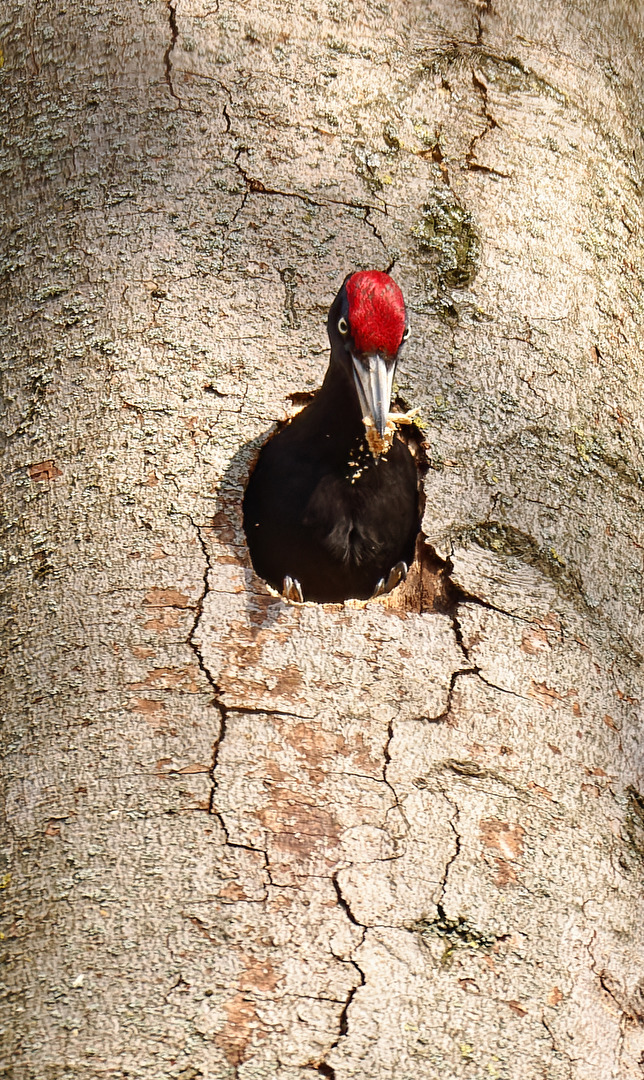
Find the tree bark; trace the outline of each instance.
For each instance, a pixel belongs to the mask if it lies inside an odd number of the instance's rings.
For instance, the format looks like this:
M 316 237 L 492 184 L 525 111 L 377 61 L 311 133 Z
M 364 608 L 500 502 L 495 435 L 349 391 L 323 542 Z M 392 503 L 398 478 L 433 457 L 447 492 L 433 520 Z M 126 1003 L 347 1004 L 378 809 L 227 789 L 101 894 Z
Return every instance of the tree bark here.
M 571 0 L 273 2 L 8 2 L 1 31 L 4 351 L 4 487 L 6 542 L 4 777 L 7 829 L 2 886 L 5 954 L 3 1075 L 13 1080 L 87 1078 L 444 1080 L 459 1077 L 601 1080 L 644 1077 L 644 764 L 642 752 L 643 542 L 642 20 L 635 3 Z M 422 556 L 408 583 L 384 602 L 292 606 L 272 596 L 250 567 L 240 523 L 242 491 L 261 442 L 320 383 L 326 363 L 325 313 L 346 272 L 389 264 L 408 301 L 413 331 L 398 379 L 400 401 L 419 407 L 427 461 Z

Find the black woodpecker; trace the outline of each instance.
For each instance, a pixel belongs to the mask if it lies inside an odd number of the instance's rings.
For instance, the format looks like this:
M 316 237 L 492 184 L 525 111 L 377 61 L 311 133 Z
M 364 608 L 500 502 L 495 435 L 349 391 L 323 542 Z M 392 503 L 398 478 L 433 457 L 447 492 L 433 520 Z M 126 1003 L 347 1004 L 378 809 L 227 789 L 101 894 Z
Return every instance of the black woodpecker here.
M 330 361 L 324 381 L 311 403 L 264 445 L 243 497 L 244 526 L 254 570 L 286 598 L 297 601 L 339 602 L 349 598 L 366 599 L 391 590 L 405 575 L 413 557 L 419 525 L 418 474 L 414 460 L 389 417 L 392 383 L 400 350 L 409 333 L 402 291 L 387 273 L 377 271 L 361 271 L 348 275 L 330 308 L 327 326 L 331 347 Z

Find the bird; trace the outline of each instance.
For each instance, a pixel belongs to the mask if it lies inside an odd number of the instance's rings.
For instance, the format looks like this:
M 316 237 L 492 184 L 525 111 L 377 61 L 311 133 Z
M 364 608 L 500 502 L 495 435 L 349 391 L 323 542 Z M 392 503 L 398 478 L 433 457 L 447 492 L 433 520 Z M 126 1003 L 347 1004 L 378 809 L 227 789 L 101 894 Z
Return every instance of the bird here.
M 243 522 L 252 564 L 257 574 L 288 601 L 336 603 L 352 598 L 366 600 L 390 591 L 404 578 L 411 563 L 419 527 L 418 468 L 405 442 L 401 439 L 390 416 L 393 380 L 400 351 L 410 332 L 402 291 L 388 273 L 376 270 L 361 270 L 348 274 L 330 307 L 327 324 L 331 355 L 324 380 L 311 402 L 265 443 L 247 485 L 243 502 Z

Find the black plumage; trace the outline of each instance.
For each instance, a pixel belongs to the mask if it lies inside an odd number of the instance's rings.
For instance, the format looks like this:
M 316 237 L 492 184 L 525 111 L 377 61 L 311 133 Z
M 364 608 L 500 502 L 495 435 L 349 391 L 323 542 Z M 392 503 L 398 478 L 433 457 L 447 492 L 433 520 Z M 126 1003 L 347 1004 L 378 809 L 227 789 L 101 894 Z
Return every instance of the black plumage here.
M 401 574 L 389 574 L 398 563 L 411 564 L 419 522 L 417 467 L 405 443 L 396 433 L 389 448 L 377 457 L 369 450 L 363 418 L 365 397 L 360 400 L 355 364 L 364 371 L 377 352 L 390 391 L 398 350 L 407 331 L 401 292 L 385 274 L 364 271 L 347 291 L 348 277 L 330 309 L 328 327 L 332 353 L 324 382 L 313 401 L 264 445 L 244 497 L 244 526 L 254 570 L 279 592 L 285 591 L 285 578 L 298 582 L 304 600 L 335 603 L 351 597 L 367 599 L 385 582 L 395 583 Z M 387 323 L 388 310 L 375 295 L 375 307 L 366 307 L 358 288 L 396 289 L 397 309 L 393 326 Z M 383 435 L 390 402 L 374 402 L 367 391 L 379 433 Z M 354 326 L 356 319 L 367 320 L 371 314 L 381 327 Z

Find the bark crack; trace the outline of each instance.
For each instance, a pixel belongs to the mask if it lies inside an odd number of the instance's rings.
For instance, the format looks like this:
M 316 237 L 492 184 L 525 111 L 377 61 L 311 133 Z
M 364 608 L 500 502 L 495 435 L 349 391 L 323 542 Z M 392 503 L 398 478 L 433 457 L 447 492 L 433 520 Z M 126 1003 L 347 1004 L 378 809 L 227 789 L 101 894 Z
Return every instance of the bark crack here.
M 181 104 L 181 99 L 174 89 L 172 70 L 173 72 L 172 54 L 179 36 L 178 27 L 176 19 L 176 5 L 172 3 L 172 0 L 166 0 L 166 6 L 168 10 L 168 19 L 170 31 L 170 40 L 164 54 L 164 61 L 165 79 L 169 89 L 170 95 Z
M 479 8 L 475 16 L 476 24 L 476 40 L 475 44 L 478 48 L 481 46 L 484 33 L 483 21 L 490 11 L 492 6 L 492 0 L 479 0 L 478 4 Z
M 527 624 L 530 620 L 505 610 L 466 590 L 451 578 L 454 568 L 451 558 L 441 559 L 425 539 L 425 544 L 437 568 L 437 572 L 443 581 L 443 595 L 442 606 L 438 609 L 450 617 L 456 642 L 468 666 L 452 671 L 446 705 L 443 711 L 435 717 L 418 717 L 417 720 L 432 723 L 439 723 L 447 719 L 452 709 L 453 698 L 457 680 L 465 675 L 475 675 L 492 688 L 528 700 L 523 696 L 492 683 L 482 675 L 479 666 L 473 662 L 468 648 L 465 643 L 462 627 L 459 618 L 459 610 L 462 605 L 468 604 L 477 606 Z M 386 754 L 389 749 L 390 738 L 385 749 Z
M 232 221 L 234 222 L 243 209 L 250 194 L 258 194 L 298 200 L 308 205 L 323 208 L 331 206 L 340 206 L 345 208 L 364 211 L 363 221 L 370 229 L 388 257 L 388 274 L 396 263 L 396 253 L 392 256 L 371 215 L 375 210 L 387 218 L 388 210 L 386 203 L 381 206 L 371 204 L 328 198 L 319 200 L 297 191 L 286 191 L 267 186 L 264 182 L 255 177 L 250 176 L 239 160 L 242 154 L 248 149 L 242 145 L 238 147 L 234 160 L 234 164 L 244 183 L 245 189 L 241 205 L 234 214 Z M 218 82 L 230 100 L 222 107 L 222 114 L 226 124 L 225 133 L 237 138 L 232 130 L 232 118 L 228 109 L 232 102 L 232 95 L 228 87 Z M 175 37 L 166 53 L 166 77 L 173 96 L 177 97 L 172 87 L 170 54 L 174 45 Z M 171 29 L 174 24 L 176 31 L 176 20 L 173 8 L 168 0 L 168 5 L 171 12 Z
M 383 781 L 390 790 L 394 800 L 394 805 L 391 809 L 397 808 L 405 826 L 407 832 L 410 832 L 410 825 L 405 814 L 396 789 L 390 781 L 387 774 L 391 759 L 390 747 L 394 736 L 394 720 L 392 719 L 389 723 L 387 731 L 387 738 L 383 750 L 383 755 L 384 759 L 382 773 Z M 395 859 L 400 856 L 394 856 Z
M 188 515 L 189 520 L 195 531 L 204 559 L 204 571 L 202 577 L 203 586 L 195 607 L 195 617 L 188 638 L 188 643 L 195 656 L 200 670 L 215 694 L 215 705 L 217 700 L 220 690 L 205 662 L 200 648 L 195 638 L 203 613 L 205 601 L 209 593 L 209 575 L 212 568 L 212 564 L 201 526 L 197 524 L 193 517 Z
M 443 560 L 429 543 L 426 538 L 423 545 L 428 551 L 437 569 L 437 573 L 443 577 L 444 589 L 443 605 L 438 610 L 444 613 L 451 613 L 453 620 L 460 604 L 473 604 L 501 614 L 507 617 L 527 623 L 532 622 L 528 618 L 503 609 L 480 597 L 468 591 L 451 578 L 455 568 L 450 556 Z M 460 626 L 455 628 L 455 632 L 465 656 L 469 659 L 460 639 Z
M 288 266 L 278 270 L 281 279 L 284 286 L 285 295 L 284 306 L 284 313 L 287 327 L 294 329 L 299 329 L 301 325 L 296 306 L 296 289 L 297 273 L 293 267 Z
M 476 147 L 492 130 L 500 126 L 491 113 L 489 107 L 488 91 L 485 82 L 472 71 L 472 80 L 476 92 L 480 97 L 482 109 L 482 115 L 485 121 L 485 127 L 481 133 L 473 135 L 465 160 L 466 166 L 469 171 L 475 171 L 502 178 L 510 178 L 508 174 L 499 171 L 487 166 L 482 165 L 476 161 Z
M 329 1080 L 336 1080 L 336 1072 L 326 1059 L 332 1051 L 338 1047 L 341 1039 L 348 1035 L 348 1011 L 359 988 L 366 984 L 366 975 L 352 956 L 348 961 L 340 957 L 335 957 L 343 963 L 349 964 L 354 968 L 357 974 L 357 981 L 350 987 L 338 1020 L 339 1033 L 327 1052 L 324 1060 L 310 1063 L 310 1067 Z M 364 942 L 368 926 L 359 922 L 353 913 L 338 881 L 338 875 L 336 871 L 331 879 L 336 895 L 338 904 L 352 924 L 362 931 L 361 939 L 356 948 L 360 947 Z
M 265 707 L 258 708 L 251 706 L 236 705 L 231 707 L 225 706 L 221 703 L 229 712 L 245 715 L 291 717 L 306 721 L 314 721 L 316 718 L 316 714 L 303 714 L 282 709 L 273 709 Z M 221 689 L 216 683 L 218 694 L 222 693 Z
M 448 860 L 445 867 L 441 881 L 440 890 L 440 894 L 436 904 L 437 912 L 440 919 L 445 923 L 449 922 L 444 907 L 444 900 L 447 889 L 449 873 L 454 863 L 460 854 L 461 848 L 461 835 L 458 829 L 460 817 L 460 812 L 458 806 L 443 790 L 442 794 L 453 810 L 453 814 L 449 820 L 449 824 L 454 834 L 455 844 L 454 852 Z
M 221 690 L 204 660 L 203 654 L 196 640 L 196 635 L 203 613 L 205 602 L 210 590 L 209 579 L 212 563 L 202 528 L 191 516 L 187 515 L 196 533 L 204 559 L 203 587 L 195 607 L 195 617 L 188 638 L 188 643 L 194 654 L 199 668 L 213 692 L 212 704 L 219 712 L 219 729 L 213 744 L 212 760 L 209 772 L 212 783 L 209 809 L 209 813 L 217 819 L 222 830 L 225 844 L 232 848 L 250 851 L 262 856 L 268 882 L 273 885 L 268 854 L 265 849 L 242 843 L 232 841 L 222 814 L 215 806 L 215 797 L 217 786 L 216 774 L 221 746 L 227 733 L 228 709 L 222 699 Z
M 359 922 L 354 915 L 347 900 L 342 892 L 338 879 L 338 873 L 336 872 L 331 879 L 336 895 L 338 903 L 352 924 L 366 932 L 367 926 Z
M 461 677 L 468 675 L 479 675 L 479 669 L 475 666 L 459 669 L 451 673 L 450 686 L 449 685 L 446 707 L 441 713 L 433 717 L 418 717 L 417 720 L 432 724 L 443 722 L 449 717 L 452 708 L 453 698 L 457 680 Z M 455 631 L 456 638 L 460 647 L 465 651 L 463 645 Z
M 435 719 L 435 722 L 446 718 L 450 711 L 453 693 L 457 679 L 461 676 L 471 674 L 477 676 L 486 686 L 525 701 L 532 700 L 527 696 L 498 685 L 486 678 L 477 664 L 471 663 L 470 667 L 457 671 L 452 674 L 448 696 L 448 704 L 445 712 Z M 494 611 L 510 618 L 516 618 L 522 621 L 529 621 L 511 614 L 459 589 L 463 597 L 462 603 L 470 603 Z M 458 609 L 460 605 L 458 603 L 452 617 L 454 633 L 457 642 L 466 659 L 471 662 L 469 651 L 464 641 L 462 629 L 458 616 Z
M 365 209 L 363 221 L 372 231 L 374 235 L 381 245 L 384 250 L 388 260 L 390 260 L 390 254 L 384 240 L 379 231 L 375 223 L 371 219 L 370 215 L 372 207 L 369 207 Z M 396 261 L 395 257 L 391 263 L 390 261 L 386 272 L 390 273 Z M 382 211 L 387 217 L 387 207 L 385 203 L 384 211 Z
M 568 1051 L 559 1045 L 552 1028 L 543 1014 L 540 1021 L 550 1037 L 553 1053 L 558 1056 L 562 1056 L 566 1058 L 569 1066 L 569 1071 L 568 1075 L 571 1080 L 573 1076 L 572 1069 L 576 1059 L 573 1058 Z
M 384 246 L 384 242 L 377 231 L 373 222 L 367 219 L 370 212 L 377 211 L 387 218 L 388 214 L 387 206 L 380 207 L 376 205 L 335 199 L 316 200 L 311 196 L 295 191 L 286 191 L 267 186 L 263 181 L 249 175 L 239 161 L 241 155 L 247 148 L 243 146 L 238 149 L 234 159 L 234 163 L 246 186 L 247 193 L 273 196 L 298 200 L 306 204 L 324 208 L 335 205 L 349 209 L 365 211 L 365 221 Z
M 484 677 L 480 670 L 476 670 L 476 675 L 489 687 L 498 691 L 515 697 L 524 701 L 529 701 L 533 700 L 527 695 L 524 695 L 493 683 Z
M 597 931 L 593 930 L 592 936 L 585 946 L 590 958 L 590 969 L 597 979 L 601 988 L 613 1002 L 619 1013 L 620 1038 L 617 1052 L 618 1060 L 623 1060 L 626 1026 L 628 1022 L 641 1025 L 643 1021 L 641 1016 L 637 1015 L 620 1000 L 612 988 L 610 976 L 605 968 L 598 969 L 596 958 L 593 951 L 593 946 L 597 938 Z

